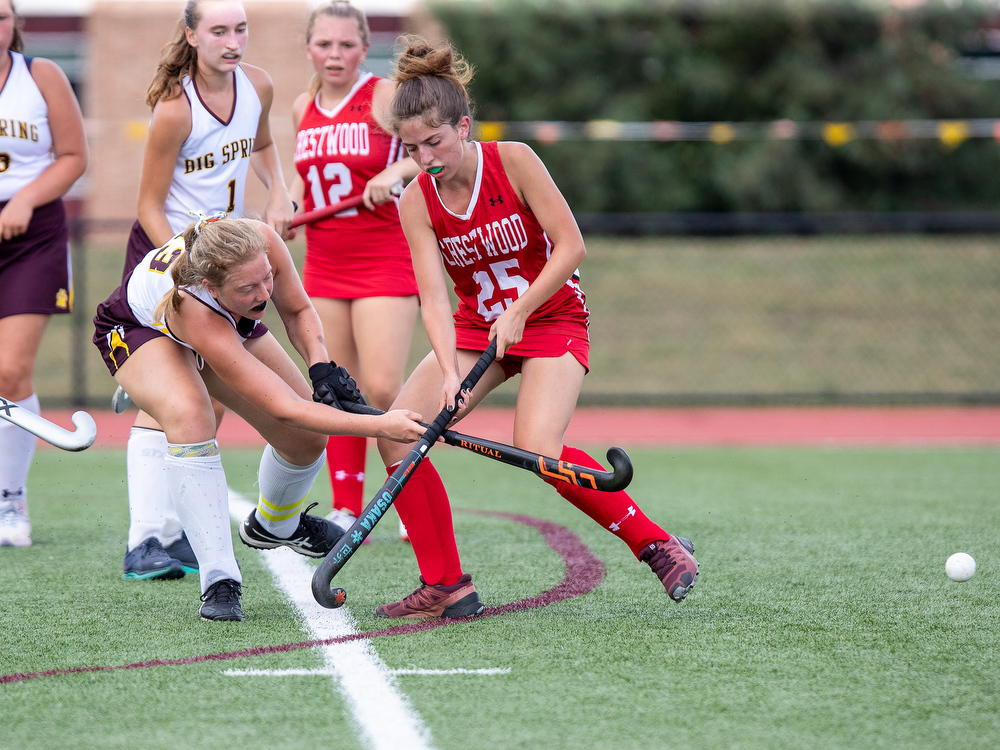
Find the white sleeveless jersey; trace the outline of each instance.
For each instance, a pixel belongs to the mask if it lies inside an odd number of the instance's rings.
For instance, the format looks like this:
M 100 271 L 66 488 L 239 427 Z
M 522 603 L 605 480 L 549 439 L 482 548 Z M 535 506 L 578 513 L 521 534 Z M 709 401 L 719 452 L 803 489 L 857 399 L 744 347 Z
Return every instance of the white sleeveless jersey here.
M 173 233 L 180 233 L 194 220 L 190 213 L 200 211 L 208 215 L 222 211 L 241 218 L 244 211 L 244 195 L 250 159 L 263 107 L 252 84 L 240 66 L 234 71 L 235 99 L 233 109 L 227 122 L 219 119 L 203 104 L 194 81 L 185 75 L 182 87 L 191 105 L 191 132 L 181 147 L 165 206 L 165 212 Z
M 162 319 L 157 318 L 153 313 L 164 296 L 175 285 L 169 267 L 184 250 L 184 238 L 176 235 L 162 247 L 150 251 L 135 268 L 128 279 L 126 293 L 129 306 L 136 320 L 145 327 L 156 329 L 186 347 L 193 349 L 189 344 L 176 337 Z M 204 287 L 184 287 L 182 291 L 194 297 L 229 321 L 243 342 L 249 337 L 258 322 L 248 318 L 237 319 L 220 305 Z
M 0 93 L 0 201 L 7 201 L 53 163 L 52 140 L 48 122 L 48 107 L 29 70 L 26 60 L 22 54 L 11 51 L 12 66 L 7 79 Z

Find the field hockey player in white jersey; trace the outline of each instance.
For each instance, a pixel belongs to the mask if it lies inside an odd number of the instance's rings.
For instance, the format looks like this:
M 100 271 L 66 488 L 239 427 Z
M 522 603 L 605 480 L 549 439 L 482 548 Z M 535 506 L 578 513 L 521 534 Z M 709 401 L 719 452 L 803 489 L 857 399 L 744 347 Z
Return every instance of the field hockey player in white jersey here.
M 11 0 L 0 0 L 0 341 L 4 347 L 0 360 L 0 396 L 37 415 L 40 403 L 34 391 L 33 376 L 40 341 L 51 315 L 72 312 L 72 286 L 67 223 L 62 197 L 86 170 L 87 148 L 81 110 L 65 75 L 53 61 L 24 57 L 20 20 Z M 26 547 L 32 545 L 31 524 L 26 501 L 26 484 L 36 442 L 35 436 L 8 422 L 0 420 L 0 546 Z
M 250 166 L 270 192 L 262 220 L 282 235 L 295 210 L 284 183 L 277 150 L 269 128 L 269 112 L 273 93 L 271 79 L 264 70 L 241 62 L 248 38 L 247 16 L 241 3 L 234 0 L 189 0 L 173 37 L 162 51 L 160 63 L 146 96 L 152 115 L 142 168 L 138 202 L 138 217 L 129 239 L 123 278 L 151 249 L 161 246 L 191 223 L 192 213 L 222 211 L 235 216 L 243 215 L 245 186 Z M 161 427 L 146 414 L 140 413 L 130 434 L 127 451 L 130 522 L 123 576 L 130 579 L 176 578 L 197 570 L 197 563 L 165 488 L 163 460 L 167 446 Z M 216 412 L 220 421 L 225 410 L 217 403 Z
M 201 219 L 160 248 L 150 251 L 114 293 L 96 309 L 94 339 L 109 370 L 140 407 L 162 424 L 167 444 L 165 481 L 199 563 L 202 596 L 201 617 L 208 620 L 242 620 L 241 572 L 233 554 L 227 484 L 216 441 L 217 424 L 212 403 L 214 397 L 248 421 L 267 440 L 258 471 L 259 504 L 241 524 L 240 539 L 251 548 L 266 549 L 285 546 L 310 557 L 324 557 L 344 533 L 335 523 L 309 514 L 305 498 L 323 464 L 327 435 L 348 434 L 413 441 L 425 432 L 416 413 L 396 410 L 377 417 L 356 415 L 312 401 L 312 387 L 261 320 L 272 297 L 293 347 L 310 367 L 328 360 L 320 321 L 304 291 L 285 244 L 270 226 L 247 219 L 226 219 L 221 214 Z

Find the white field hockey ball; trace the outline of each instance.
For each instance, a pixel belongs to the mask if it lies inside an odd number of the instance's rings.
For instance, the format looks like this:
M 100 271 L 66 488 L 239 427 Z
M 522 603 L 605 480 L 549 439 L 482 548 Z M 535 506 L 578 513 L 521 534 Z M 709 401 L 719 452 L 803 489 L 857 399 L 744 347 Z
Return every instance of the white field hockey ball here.
M 955 581 L 962 582 L 967 581 L 974 576 L 976 568 L 976 563 L 972 556 L 966 553 L 960 552 L 952 555 L 947 559 L 945 566 L 946 573 L 949 578 Z

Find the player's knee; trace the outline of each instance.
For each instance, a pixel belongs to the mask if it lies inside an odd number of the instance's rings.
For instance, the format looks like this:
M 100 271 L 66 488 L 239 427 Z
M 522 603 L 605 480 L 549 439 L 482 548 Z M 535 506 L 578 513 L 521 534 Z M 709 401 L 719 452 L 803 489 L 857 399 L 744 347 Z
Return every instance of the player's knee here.
M 26 362 L 12 358 L 1 358 L 0 363 L 0 396 L 13 400 L 21 400 L 31 395 L 32 387 L 33 362 Z
M 394 381 L 388 381 L 380 382 L 376 381 L 366 385 L 365 394 L 366 398 L 370 405 L 383 410 L 388 410 L 391 406 L 399 391 L 401 384 Z
M 272 442 L 273 447 L 288 462 L 298 466 L 307 466 L 312 464 L 324 454 L 328 438 L 322 434 L 304 430 L 298 430 L 292 439 Z

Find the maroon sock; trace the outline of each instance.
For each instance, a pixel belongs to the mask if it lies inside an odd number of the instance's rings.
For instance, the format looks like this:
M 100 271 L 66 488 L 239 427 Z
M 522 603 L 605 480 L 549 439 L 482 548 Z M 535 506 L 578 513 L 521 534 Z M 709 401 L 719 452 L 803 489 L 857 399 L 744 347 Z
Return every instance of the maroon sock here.
M 450 504 L 446 490 L 435 468 L 428 459 L 424 459 L 414 472 L 394 503 L 401 520 L 405 526 L 424 581 L 430 585 L 453 585 L 463 574 L 454 534 Z M 387 473 L 391 475 L 396 466 L 387 468 Z
M 624 541 L 636 557 L 646 545 L 654 541 L 670 539 L 670 535 L 647 517 L 635 502 L 625 491 L 603 492 L 575 485 L 568 482 L 546 478 L 545 481 L 555 487 L 560 495 L 603 527 Z M 591 468 L 607 470 L 585 452 L 571 446 L 564 446 L 560 456 L 560 460 Z
M 330 476 L 333 498 L 331 507 L 349 511 L 359 517 L 364 506 L 364 475 L 367 438 L 352 436 L 330 436 L 327 445 L 327 464 Z

